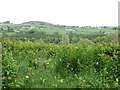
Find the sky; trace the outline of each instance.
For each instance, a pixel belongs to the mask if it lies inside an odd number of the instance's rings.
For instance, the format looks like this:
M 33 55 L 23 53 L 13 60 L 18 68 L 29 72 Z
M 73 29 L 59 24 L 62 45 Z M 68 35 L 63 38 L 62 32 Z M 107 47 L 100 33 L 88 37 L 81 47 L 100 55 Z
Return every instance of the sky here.
M 64 25 L 79 26 L 118 26 L 118 4 L 119 0 L 0 0 L 0 22 L 9 21 L 10 21 L 13 23 L 17 24 L 29 21 L 39 21 L 48 22 L 54 24 Z

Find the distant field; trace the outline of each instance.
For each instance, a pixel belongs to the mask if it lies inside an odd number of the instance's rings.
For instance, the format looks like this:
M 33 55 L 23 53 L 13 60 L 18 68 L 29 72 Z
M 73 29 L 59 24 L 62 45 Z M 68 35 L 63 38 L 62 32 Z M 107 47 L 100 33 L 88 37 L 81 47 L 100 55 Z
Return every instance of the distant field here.
M 55 32 L 61 33 L 65 33 L 70 32 L 69 30 L 65 30 L 67 29 L 71 29 L 71 31 L 71 32 L 75 33 L 88 34 L 103 33 L 107 33 L 109 34 L 117 32 L 117 30 L 113 30 L 113 27 L 104 27 L 106 28 L 102 27 L 86 27 L 70 26 L 55 25 L 43 22 L 27 22 L 23 24 L 7 24 L 1 23 L 0 26 L 4 27 L 3 28 L 5 33 L 8 34 L 13 34 L 17 32 L 21 32 L 33 30 L 38 31 L 43 31 L 49 34 L 53 34 Z
M 94 28 L 96 29 L 87 28 L 83 29 L 79 28 L 76 30 L 72 29 L 75 31 L 71 31 L 71 32 L 75 33 L 88 34 L 99 33 L 103 32 L 106 33 L 104 32 L 111 33 L 115 33 L 117 31 L 110 29 L 112 28 L 100 29 Z M 51 29 L 47 28 L 49 29 L 43 29 L 39 31 L 43 31 L 50 34 L 51 32 L 51 34 L 55 32 L 64 33 L 70 32 L 70 31 L 66 31 L 65 29 Z

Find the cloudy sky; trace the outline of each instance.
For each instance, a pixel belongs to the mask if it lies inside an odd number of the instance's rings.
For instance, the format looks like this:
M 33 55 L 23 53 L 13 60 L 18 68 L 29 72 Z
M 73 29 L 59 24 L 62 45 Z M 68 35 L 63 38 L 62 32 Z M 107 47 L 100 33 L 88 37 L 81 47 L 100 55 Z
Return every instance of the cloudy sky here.
M 14 23 L 20 23 L 28 21 L 43 21 L 55 24 L 66 25 L 86 26 L 90 25 L 91 26 L 117 26 L 118 24 L 118 1 L 120 0 L 0 0 L 0 22 L 6 21 L 10 21 Z

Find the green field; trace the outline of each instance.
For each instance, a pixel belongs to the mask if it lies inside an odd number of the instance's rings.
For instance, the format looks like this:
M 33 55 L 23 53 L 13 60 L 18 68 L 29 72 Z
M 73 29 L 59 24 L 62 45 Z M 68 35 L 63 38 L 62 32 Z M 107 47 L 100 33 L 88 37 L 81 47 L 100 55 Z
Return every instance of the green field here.
M 70 32 L 68 31 L 70 30 L 66 31 L 66 29 L 70 29 L 74 30 L 71 32 L 76 33 L 86 34 L 99 33 L 106 33 L 104 32 L 111 33 L 115 33 L 116 31 L 117 30 L 113 30 L 113 27 L 109 27 L 105 26 L 101 27 L 86 27 L 72 26 L 55 25 L 49 23 L 43 22 L 38 22 L 30 21 L 32 22 L 28 22 L 20 24 L 8 24 L 0 23 L 0 27 L 1 25 L 4 30 L 3 29 L 4 34 L 5 32 L 10 33 L 22 32 L 23 30 L 23 32 L 26 31 L 34 30 L 39 31 L 43 31 L 49 34 L 51 34 L 55 32 L 64 33 Z

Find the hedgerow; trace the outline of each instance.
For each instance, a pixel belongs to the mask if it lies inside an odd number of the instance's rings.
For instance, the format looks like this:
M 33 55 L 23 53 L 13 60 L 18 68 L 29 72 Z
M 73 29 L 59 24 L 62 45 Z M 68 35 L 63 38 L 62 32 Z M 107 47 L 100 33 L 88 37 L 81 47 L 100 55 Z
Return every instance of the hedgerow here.
M 25 87 L 55 87 L 71 87 L 71 85 L 74 87 L 79 87 L 84 88 L 82 87 L 101 88 L 115 88 L 119 86 L 118 83 L 120 72 L 119 74 L 119 69 L 120 65 L 118 61 L 119 61 L 119 50 L 120 48 L 117 43 L 113 42 L 107 43 L 98 43 L 90 45 L 86 43 L 85 44 L 81 43 L 75 44 L 77 45 L 67 44 L 60 44 L 62 45 L 48 43 L 48 44 L 43 43 L 45 42 L 35 42 L 25 41 L 27 42 L 7 39 L 3 39 L 2 44 L 3 50 L 2 55 L 3 53 L 2 67 L 3 83 L 2 83 L 4 88 Z M 93 79 L 96 78 L 97 80 Z M 37 80 L 38 84 L 36 82 Z

